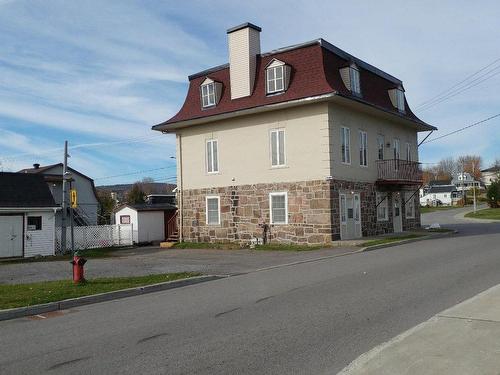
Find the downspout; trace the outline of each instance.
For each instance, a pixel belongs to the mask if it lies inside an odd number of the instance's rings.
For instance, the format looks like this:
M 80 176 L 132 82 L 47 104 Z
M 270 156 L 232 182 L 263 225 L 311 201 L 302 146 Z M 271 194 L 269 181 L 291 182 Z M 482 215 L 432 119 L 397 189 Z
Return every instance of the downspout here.
M 177 162 L 179 178 L 178 185 L 177 189 L 179 194 L 179 241 L 183 243 L 183 181 L 182 158 L 182 139 L 181 134 L 177 133 L 178 147 L 178 155 Z

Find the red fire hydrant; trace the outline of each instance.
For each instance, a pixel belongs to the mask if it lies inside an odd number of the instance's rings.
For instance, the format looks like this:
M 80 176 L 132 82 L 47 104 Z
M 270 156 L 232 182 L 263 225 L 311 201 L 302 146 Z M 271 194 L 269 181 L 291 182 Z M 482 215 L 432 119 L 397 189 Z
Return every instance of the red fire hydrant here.
M 84 276 L 84 264 L 88 261 L 84 258 L 79 256 L 78 253 L 75 253 L 72 261 L 70 262 L 73 266 L 73 281 L 76 285 L 85 281 Z

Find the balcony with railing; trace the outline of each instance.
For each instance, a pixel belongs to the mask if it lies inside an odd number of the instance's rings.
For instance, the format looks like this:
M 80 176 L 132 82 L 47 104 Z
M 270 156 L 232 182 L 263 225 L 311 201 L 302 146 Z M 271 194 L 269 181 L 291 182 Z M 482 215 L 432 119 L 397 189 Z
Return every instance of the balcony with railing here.
M 377 184 L 396 185 L 410 185 L 421 184 L 423 179 L 421 167 L 419 162 L 395 159 L 391 159 L 387 160 L 381 160 L 377 161 Z

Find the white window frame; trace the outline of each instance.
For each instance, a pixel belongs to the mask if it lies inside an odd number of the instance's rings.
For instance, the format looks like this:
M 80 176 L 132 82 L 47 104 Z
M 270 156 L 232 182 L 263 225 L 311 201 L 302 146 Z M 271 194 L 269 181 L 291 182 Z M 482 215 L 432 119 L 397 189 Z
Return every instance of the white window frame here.
M 354 220 L 356 224 L 360 224 L 361 222 L 361 199 L 360 194 L 354 194 L 353 197 L 353 207 L 354 213 L 353 211 Z
M 408 142 L 406 142 L 406 159 L 407 161 L 411 161 L 411 144 Z
M 216 139 L 209 139 L 207 140 L 206 141 L 205 153 L 206 163 L 206 170 L 208 174 L 215 174 L 219 173 L 219 153 L 218 140 Z M 214 142 L 216 145 L 216 155 L 214 158 Z M 210 147 L 210 158 L 208 152 Z
M 288 196 L 287 192 L 271 192 L 273 193 L 269 193 L 269 202 L 270 220 L 270 224 L 275 225 L 287 225 L 288 223 Z M 273 214 L 272 197 L 277 196 L 282 196 L 284 195 L 285 197 L 285 221 L 283 222 L 274 222 Z
M 284 128 L 278 128 L 274 129 L 271 129 L 269 133 L 270 155 L 271 167 L 275 168 L 282 167 L 286 166 L 286 133 Z M 277 164 L 273 164 L 273 134 L 276 134 L 276 158 Z M 279 142 L 279 136 L 281 131 L 283 134 L 283 150 L 281 150 Z M 283 156 L 283 160 L 281 160 L 281 152 Z
M 388 213 L 389 206 L 388 199 L 388 194 L 383 192 L 376 192 L 376 202 L 377 208 L 376 206 L 377 221 L 388 221 L 389 216 Z M 382 208 L 380 207 L 385 207 L 385 216 L 380 218 L 379 213 L 379 208 Z
M 209 195 L 211 196 L 206 196 L 206 207 L 205 205 L 206 211 L 206 225 L 210 225 L 211 226 L 216 225 L 220 225 L 221 221 L 220 199 L 220 196 L 216 195 Z M 208 203 L 209 199 L 217 199 L 218 207 L 217 211 L 218 215 L 218 221 L 215 223 L 209 223 L 209 216 Z
M 283 65 L 273 66 L 266 68 L 266 93 L 269 94 L 279 93 L 285 91 L 285 72 L 284 63 Z M 277 75 L 278 69 L 281 73 L 281 78 L 277 78 Z M 281 88 L 279 89 L 277 88 L 277 84 L 280 80 L 281 82 Z M 274 85 L 274 89 L 270 89 L 270 85 L 271 81 Z M 273 74 L 273 78 L 270 78 L 270 74 L 272 70 Z
M 368 165 L 368 145 L 367 132 L 360 129 L 359 134 L 359 165 L 362 167 L 367 167 Z
M 411 198 L 411 200 L 409 197 L 414 194 L 411 192 L 406 192 L 405 196 L 405 217 L 408 219 L 414 219 L 415 217 L 415 200 L 413 195 Z M 408 207 L 410 206 L 412 207 L 411 212 L 409 212 Z
M 393 141 L 393 158 L 399 160 L 401 156 L 400 151 L 400 141 L 398 138 L 394 138 Z
M 380 134 L 377 137 L 377 160 L 384 160 L 385 153 L 384 148 L 385 150 L 385 136 Z M 380 150 L 382 154 L 381 156 L 380 154 Z
M 360 76 L 358 68 L 354 66 L 350 66 L 349 71 L 350 80 L 351 92 L 355 94 L 359 95 L 361 94 L 360 81 Z
M 212 107 L 216 105 L 216 91 L 215 82 L 210 82 L 205 84 L 201 85 L 201 89 L 202 107 L 205 108 Z M 206 93 L 204 92 L 205 90 L 206 88 Z M 211 93 L 210 91 L 211 88 Z
M 339 206 L 340 216 L 340 221 L 342 225 L 346 225 L 347 223 L 347 203 L 346 194 L 341 193 L 339 199 L 340 208 Z
M 342 164 L 350 165 L 351 163 L 351 151 L 350 132 L 350 128 L 342 126 L 341 129 L 341 160 Z

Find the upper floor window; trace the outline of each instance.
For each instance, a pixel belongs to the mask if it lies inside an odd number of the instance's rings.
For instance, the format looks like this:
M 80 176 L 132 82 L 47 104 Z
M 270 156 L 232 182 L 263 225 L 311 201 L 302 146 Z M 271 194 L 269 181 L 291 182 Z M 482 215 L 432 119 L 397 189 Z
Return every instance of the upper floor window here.
M 397 107 L 400 112 L 404 112 L 405 111 L 405 107 L 404 94 L 403 90 L 399 89 L 397 90 L 396 91 L 396 95 Z
M 218 153 L 218 141 L 214 139 L 210 140 L 207 140 L 206 145 L 207 172 L 210 173 L 215 173 L 219 172 Z
M 350 129 L 346 127 L 341 127 L 341 157 L 342 163 L 349 164 L 350 164 L 351 160 L 350 159 Z
M 396 138 L 394 139 L 393 140 L 393 158 L 396 159 L 400 159 L 400 140 Z
M 201 102 L 203 108 L 207 108 L 215 106 L 219 101 L 221 96 L 222 88 L 222 84 L 211 79 L 207 77 L 203 82 L 200 87 Z
M 407 161 L 411 161 L 411 146 L 409 142 L 407 142 L 406 145 L 406 159 Z
M 288 85 L 290 74 L 290 67 L 283 62 L 275 59 L 266 67 L 266 93 L 271 94 L 286 91 Z
M 358 68 L 354 65 L 351 65 L 349 69 L 350 79 L 351 92 L 355 94 L 361 94 L 360 83 L 360 76 Z
M 385 139 L 383 135 L 378 135 L 377 139 L 378 155 L 378 160 L 384 160 L 384 153 Z
M 367 166 L 367 133 L 364 131 L 360 131 L 359 134 L 359 146 L 360 166 Z
M 270 131 L 271 151 L 271 164 L 274 168 L 274 166 L 285 166 L 285 129 L 275 129 Z

